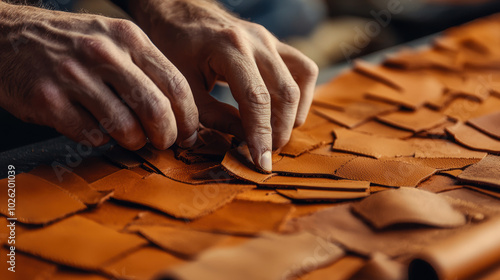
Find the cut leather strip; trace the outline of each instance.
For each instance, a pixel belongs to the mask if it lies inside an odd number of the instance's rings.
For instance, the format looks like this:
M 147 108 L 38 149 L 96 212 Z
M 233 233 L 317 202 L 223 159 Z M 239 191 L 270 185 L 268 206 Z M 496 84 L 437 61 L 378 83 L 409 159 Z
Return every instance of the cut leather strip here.
M 0 204 L 0 213 L 7 217 L 15 217 L 18 221 L 28 224 L 45 224 L 62 218 L 87 208 L 79 199 L 68 192 L 49 182 L 31 174 L 24 173 L 16 175 L 15 182 L 17 187 L 15 190 L 15 210 L 11 216 L 8 206 L 8 178 L 0 180 L 0 189 L 1 187 L 0 199 L 6 203 Z
M 140 249 L 125 256 L 104 266 L 102 270 L 105 273 L 114 277 L 114 279 L 128 279 L 147 280 L 154 279 L 154 276 L 166 269 L 186 263 L 182 260 L 157 248 L 148 246 Z
M 443 139 L 447 137 L 446 128 L 454 125 L 456 123 L 455 122 L 448 120 L 447 121 L 433 128 L 419 132 L 419 133 L 416 134 L 420 137 L 437 139 L 442 138 L 444 138 Z
M 496 113 L 491 114 L 472 119 L 469 120 L 468 123 L 484 133 L 488 134 L 490 136 L 500 139 L 500 112 L 496 112 Z
M 88 183 L 76 174 L 69 171 L 65 172 L 59 174 L 59 178 L 51 167 L 42 165 L 29 172 L 31 174 L 37 176 L 54 184 L 67 191 L 75 196 L 82 202 L 88 206 L 94 207 L 101 203 L 109 198 L 111 194 L 110 191 L 99 192 L 94 189 L 90 187 Z
M 135 172 L 125 169 L 119 171 L 111 174 L 107 176 L 92 183 L 90 186 L 96 190 L 101 191 L 112 191 L 119 187 L 129 186 L 133 186 L 137 182 L 143 179 L 143 177 Z
M 330 264 L 343 256 L 345 251 L 335 245 L 308 233 L 298 233 L 300 234 L 284 235 L 267 234 L 236 247 L 224 249 L 209 250 L 199 256 L 197 261 L 175 268 L 161 279 L 203 279 L 210 280 L 239 279 L 243 280 L 258 279 L 264 280 L 269 279 L 292 279 L 302 275 L 314 269 Z M 314 266 L 303 261 L 311 258 L 315 260 Z M 271 258 L 274 263 L 268 263 Z M 317 257 L 320 253 L 321 258 Z
M 409 271 L 410 275 L 410 279 L 428 279 L 434 275 L 439 279 L 468 279 L 478 273 L 494 265 L 500 261 L 500 236 L 498 233 L 500 230 L 500 218 L 496 217 L 477 226 L 469 230 L 436 243 L 426 248 L 411 262 Z
M 391 125 L 407 130 L 412 131 L 416 133 L 425 130 L 430 129 L 446 122 L 447 118 L 442 114 L 438 112 L 423 107 L 415 111 L 400 111 L 391 113 L 377 117 L 378 120 Z
M 353 153 L 355 154 L 369 156 L 375 158 L 385 158 L 407 156 L 414 156 L 414 150 L 412 146 L 406 142 L 398 139 L 384 138 L 360 133 L 345 129 L 338 129 L 333 131 L 336 137 L 333 144 L 333 149 Z
M 143 160 L 134 153 L 119 146 L 114 146 L 103 154 L 106 158 L 115 164 L 122 168 L 129 169 L 135 168 L 140 166 L 142 164 Z
M 458 177 L 461 180 L 467 182 L 484 184 L 499 188 L 500 188 L 500 156 L 489 155 L 483 159 L 479 162 L 465 169 Z
M 413 132 L 408 131 L 395 128 L 374 120 L 365 123 L 353 129 L 353 131 L 381 137 L 403 139 L 411 137 L 413 134 Z
M 362 192 L 327 190 L 303 189 L 295 189 L 297 190 L 289 189 L 278 189 L 277 192 L 282 195 L 286 197 L 295 201 L 307 201 L 311 202 L 332 201 L 336 201 L 357 199 L 366 197 L 370 195 L 369 188 L 366 192 Z
M 137 208 L 130 207 L 121 205 L 113 202 L 107 201 L 96 208 L 77 214 L 80 216 L 98 223 L 104 226 L 108 227 L 117 231 L 121 231 L 130 223 L 136 218 L 138 217 L 140 213 L 145 211 L 145 209 Z
M 473 186 L 466 185 L 468 186 L 464 186 L 464 188 L 470 189 L 481 193 L 486 194 L 490 196 L 495 198 L 500 199 L 500 192 L 498 192 L 498 189 L 491 188 L 487 188 L 483 186 L 479 187 Z
M 259 172 L 255 170 L 255 165 L 253 164 L 239 153 L 237 149 L 232 150 L 227 152 L 221 164 L 224 169 L 229 173 L 234 176 L 240 179 L 255 183 L 260 183 L 273 176 L 275 174 L 266 174 Z
M 71 170 L 90 184 L 91 183 L 122 169 L 112 164 L 103 158 L 101 157 L 93 157 L 85 159 L 72 170 Z
M 178 182 L 158 174 L 153 174 L 133 185 L 118 187 L 115 191 L 113 198 L 151 207 L 177 218 L 190 219 L 195 219 L 208 214 L 228 203 L 239 193 L 256 187 L 252 185 L 220 184 L 214 184 L 195 186 Z
M 238 194 L 235 199 L 248 201 L 261 202 L 279 203 L 288 204 L 292 202 L 288 199 L 280 195 L 275 191 L 274 190 L 262 189 L 254 189 Z
M 457 180 L 453 179 L 448 176 L 440 175 L 433 175 L 433 176 L 418 185 L 418 189 L 421 189 L 436 193 L 462 188 L 464 186 L 458 185 L 457 184 Z
M 456 71 L 461 69 L 456 57 L 456 55 L 451 55 L 447 52 L 442 51 L 432 48 L 421 49 L 415 50 L 406 48 L 387 58 L 384 62 L 385 65 L 390 66 L 394 66 L 406 69 L 412 70 L 433 68 Z
M 292 156 L 296 157 L 306 152 L 316 148 L 322 144 L 322 140 L 318 140 L 311 136 L 306 133 L 299 130 L 293 130 L 289 142 L 280 150 L 280 154 Z
M 104 264 L 112 259 L 146 244 L 146 241 L 135 235 L 120 233 L 79 216 L 74 216 L 46 227 L 27 232 L 17 237 L 16 245 L 18 249 L 25 252 L 59 264 L 77 268 L 92 270 L 97 270 Z
M 398 161 L 381 159 L 378 160 L 364 157 L 358 157 L 346 163 L 335 172 L 336 176 L 346 179 L 366 181 L 386 186 L 399 186 L 414 187 L 421 181 L 435 173 L 435 168 Z
M 169 253 L 176 255 L 182 258 L 186 258 L 190 259 L 207 249 L 222 241 L 224 239 L 229 237 L 227 235 L 198 231 L 188 229 L 160 226 L 145 226 L 138 229 L 139 233 L 141 234 L 150 241 Z
M 291 174 L 309 176 L 334 176 L 336 170 L 355 157 L 347 154 L 341 157 L 332 157 L 308 153 L 296 158 L 285 157 L 279 161 L 273 164 L 273 171 L 284 175 Z
M 377 193 L 353 205 L 352 209 L 377 229 L 381 229 L 400 224 L 418 224 L 446 228 L 458 227 L 465 224 L 466 220 L 464 215 L 451 207 L 447 200 L 431 192 L 419 189 L 404 188 L 393 190 L 389 190 Z M 421 206 L 425 200 L 425 207 Z
M 455 126 L 446 128 L 446 131 L 452 135 L 457 142 L 469 148 L 482 151 L 493 152 L 497 153 L 500 152 L 500 140 L 494 139 L 467 125 L 462 123 L 457 123 Z
M 243 201 L 235 200 L 235 201 L 208 215 L 187 223 L 184 221 L 171 218 L 160 214 L 148 212 L 143 215 L 138 219 L 134 221 L 128 229 L 133 230 L 136 225 L 161 225 L 186 228 L 211 232 L 244 235 L 255 235 L 264 231 L 270 231 L 279 232 L 282 224 L 292 212 L 294 208 L 291 204 L 283 204 Z
M 334 190 L 341 191 L 366 191 L 370 186 L 370 182 L 364 181 L 342 180 L 333 179 L 327 178 L 305 178 L 299 177 L 279 176 L 275 176 L 270 178 L 265 182 L 260 184 L 260 186 L 280 188 L 281 189 L 291 188 L 302 189 Z

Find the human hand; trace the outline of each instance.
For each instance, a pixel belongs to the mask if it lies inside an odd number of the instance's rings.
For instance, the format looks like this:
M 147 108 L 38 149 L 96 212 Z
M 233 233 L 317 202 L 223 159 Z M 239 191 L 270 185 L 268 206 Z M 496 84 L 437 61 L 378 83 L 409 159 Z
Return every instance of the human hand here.
M 271 150 L 284 146 L 288 141 L 293 127 L 301 125 L 305 120 L 312 101 L 314 88 L 318 73 L 318 68 L 312 61 L 295 49 L 279 41 L 262 26 L 239 19 L 229 14 L 212 1 L 188 0 L 146 0 L 142 1 L 130 1 L 131 14 L 163 53 L 174 63 L 187 79 L 192 89 L 198 108 L 201 122 L 206 126 L 236 135 L 247 141 L 253 160 L 257 167 L 269 172 L 272 168 Z M 239 106 L 239 113 L 235 108 L 217 101 L 208 94 L 217 80 L 227 82 Z
M 175 142 L 185 146 L 193 145 L 197 138 L 198 114 L 189 85 L 177 68 L 156 48 L 138 26 L 129 21 L 106 18 L 101 16 L 55 12 L 32 7 L 11 5 L 0 1 L 0 105 L 17 117 L 25 121 L 53 127 L 63 134 L 76 141 L 86 140 L 97 146 L 105 143 L 111 135 L 122 147 L 134 150 L 143 146 L 148 139 L 156 148 L 166 149 Z M 100 124 L 110 135 L 99 133 L 100 137 L 95 136 Z

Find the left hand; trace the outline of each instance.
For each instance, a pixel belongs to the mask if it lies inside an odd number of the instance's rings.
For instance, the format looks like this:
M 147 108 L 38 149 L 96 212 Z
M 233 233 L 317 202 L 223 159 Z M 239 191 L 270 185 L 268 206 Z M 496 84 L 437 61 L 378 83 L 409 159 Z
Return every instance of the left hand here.
M 187 79 L 192 89 L 199 112 L 200 120 L 205 126 L 236 135 L 247 141 L 253 160 L 257 167 L 266 171 L 271 171 L 271 151 L 283 146 L 288 142 L 293 128 L 304 123 L 311 104 L 318 71 L 317 66 L 308 58 L 295 49 L 281 42 L 262 26 L 239 19 L 225 11 L 213 1 L 207 0 L 145 0 L 131 2 L 131 14 L 160 50 L 171 60 Z M 219 102 L 208 94 L 217 80 L 227 82 L 240 108 L 239 112 L 231 106 Z

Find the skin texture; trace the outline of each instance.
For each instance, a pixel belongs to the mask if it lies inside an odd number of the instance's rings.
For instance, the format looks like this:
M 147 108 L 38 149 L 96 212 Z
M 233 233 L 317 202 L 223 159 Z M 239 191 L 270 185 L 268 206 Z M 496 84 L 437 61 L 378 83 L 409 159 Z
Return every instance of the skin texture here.
M 314 88 L 318 73 L 318 68 L 312 61 L 295 49 L 280 42 L 262 26 L 239 19 L 220 8 L 214 1 L 200 0 L 145 0 L 141 1 L 131 1 L 130 8 L 133 17 L 163 53 L 178 67 L 190 84 L 200 115 L 200 121 L 206 126 L 236 135 L 247 141 L 254 163 L 263 170 L 271 171 L 271 150 L 282 147 L 288 142 L 293 128 L 302 124 L 305 120 L 312 101 Z M 217 101 L 208 94 L 216 81 L 227 82 L 240 108 L 239 112 L 235 109 Z
M 212 1 L 196 0 L 144 0 L 131 2 L 130 11 L 140 28 L 130 21 L 113 19 L 92 15 L 56 12 L 30 7 L 12 5 L 0 2 L 0 106 L 24 121 L 51 126 L 75 141 L 87 140 L 96 146 L 105 143 L 109 136 L 126 148 L 134 150 L 140 148 L 149 140 L 156 148 L 165 149 L 175 143 L 187 147 L 194 143 L 199 122 L 206 126 L 233 134 L 247 141 L 253 159 L 257 167 L 265 171 L 271 171 L 271 150 L 282 147 L 288 142 L 292 129 L 304 122 L 312 100 L 314 87 L 318 72 L 317 66 L 298 51 L 280 42 L 263 27 L 234 17 Z M 240 107 L 239 111 L 212 98 L 209 93 L 216 81 L 227 82 Z M 101 127 L 108 131 L 100 137 L 94 137 Z

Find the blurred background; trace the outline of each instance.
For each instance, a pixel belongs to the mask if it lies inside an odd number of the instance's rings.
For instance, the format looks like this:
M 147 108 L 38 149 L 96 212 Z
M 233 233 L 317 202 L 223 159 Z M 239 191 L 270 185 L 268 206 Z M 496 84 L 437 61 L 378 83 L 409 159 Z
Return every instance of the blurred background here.
M 350 62 L 355 58 L 384 49 L 437 33 L 449 27 L 461 24 L 477 18 L 500 12 L 500 1 L 494 0 L 329 0 L 219 0 L 227 9 L 243 18 L 263 25 L 279 38 L 300 50 L 316 62 L 323 71 L 342 63 Z M 9 114 L 0 109 L 0 127 L 9 134 L 8 140 L 0 140 L 0 152 L 58 136 L 57 132 L 48 128 L 22 123 Z M 43 0 L 44 4 L 47 8 L 75 12 L 84 12 L 101 14 L 106 16 L 128 18 L 126 14 L 107 0 Z M 214 89 L 213 95 L 223 101 L 234 104 L 234 101 L 230 100 L 227 88 L 219 86 Z

